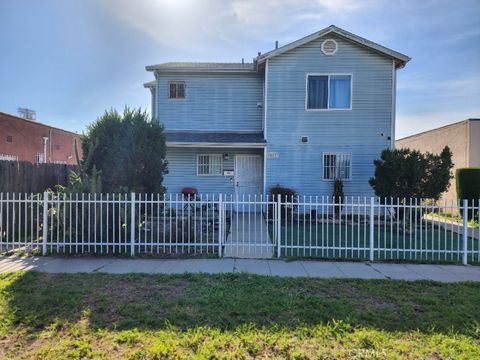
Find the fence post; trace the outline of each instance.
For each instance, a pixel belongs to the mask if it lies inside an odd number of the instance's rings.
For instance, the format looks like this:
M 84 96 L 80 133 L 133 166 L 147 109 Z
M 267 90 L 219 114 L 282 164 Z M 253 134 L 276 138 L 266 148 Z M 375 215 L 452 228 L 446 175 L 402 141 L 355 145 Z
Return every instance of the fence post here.
M 133 191 L 131 194 L 131 202 L 130 200 L 131 208 L 130 231 L 130 253 L 131 257 L 134 257 L 135 253 L 135 194 Z
M 219 213 L 218 217 L 219 225 L 218 245 L 218 255 L 220 259 L 222 256 L 222 246 L 223 228 L 224 228 L 223 224 L 224 218 L 223 209 L 222 194 L 219 194 L 219 205 L 218 203 Z
M 369 256 L 369 260 L 373 262 L 374 260 L 374 212 L 375 198 L 371 196 L 370 207 L 370 224 L 369 245 L 370 252 Z
M 42 254 L 45 256 L 47 253 L 47 247 L 48 227 L 48 192 L 45 191 L 43 195 L 43 231 L 42 250 Z
M 276 212 L 277 240 L 277 257 L 280 258 L 281 256 L 281 194 L 277 194 L 277 202 L 276 206 L 277 208 Z
M 463 265 L 467 265 L 468 263 L 468 258 L 467 254 L 468 248 L 467 244 L 468 240 L 468 199 L 463 199 L 463 222 L 462 243 L 462 261 Z

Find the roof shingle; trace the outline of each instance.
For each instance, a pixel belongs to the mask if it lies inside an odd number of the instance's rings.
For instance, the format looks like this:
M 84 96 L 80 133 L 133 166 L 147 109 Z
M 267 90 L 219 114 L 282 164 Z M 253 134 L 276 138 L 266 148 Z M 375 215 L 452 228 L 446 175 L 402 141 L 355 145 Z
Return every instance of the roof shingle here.
M 227 144 L 231 143 L 242 144 L 262 144 L 266 143 L 263 133 L 249 133 L 227 132 L 165 132 L 167 143 L 212 143 Z

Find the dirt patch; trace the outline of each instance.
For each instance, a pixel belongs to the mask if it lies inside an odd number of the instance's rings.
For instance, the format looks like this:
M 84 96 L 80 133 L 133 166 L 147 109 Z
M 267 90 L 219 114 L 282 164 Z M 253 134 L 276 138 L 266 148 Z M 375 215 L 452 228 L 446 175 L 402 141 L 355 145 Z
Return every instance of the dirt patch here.
M 84 296 L 81 306 L 91 312 L 92 316 L 92 327 L 107 327 L 114 326 L 133 317 L 144 318 L 139 323 L 147 323 L 152 320 L 162 318 L 168 315 L 169 308 L 159 305 L 159 303 L 172 304 L 181 303 L 183 299 L 187 298 L 186 292 L 192 284 L 192 281 L 181 279 L 174 281 L 162 282 L 162 280 L 155 277 L 147 277 L 140 279 L 130 279 L 110 281 L 100 287 L 89 290 Z
M 146 280 L 139 281 L 129 280 L 110 282 L 105 287 L 94 289 L 96 290 L 88 295 L 93 295 L 100 292 L 104 295 L 122 302 L 123 303 L 128 303 L 133 301 L 137 302 L 154 298 L 163 298 L 161 299 L 172 301 L 183 297 L 187 288 L 192 285 L 192 281 L 185 280 L 171 281 L 165 283 L 155 277 L 151 277 Z
M 336 286 L 336 284 L 332 284 L 328 286 L 324 286 L 320 288 L 316 287 L 315 288 L 303 286 L 297 287 L 296 286 L 291 288 L 291 292 L 302 292 L 306 294 L 332 300 L 346 302 L 344 301 L 352 302 L 358 305 L 358 307 L 379 309 L 380 310 L 393 310 L 399 307 L 398 303 L 384 298 L 380 295 L 376 296 L 367 292 L 362 288 L 353 284 L 342 283 L 342 286 Z

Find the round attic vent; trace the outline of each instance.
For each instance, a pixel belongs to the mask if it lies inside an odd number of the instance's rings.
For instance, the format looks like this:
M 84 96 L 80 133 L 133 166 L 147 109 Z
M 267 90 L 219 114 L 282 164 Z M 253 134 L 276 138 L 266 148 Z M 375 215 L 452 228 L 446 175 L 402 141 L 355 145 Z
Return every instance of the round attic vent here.
M 324 54 L 329 56 L 333 55 L 337 52 L 338 48 L 338 45 L 336 41 L 332 39 L 327 39 L 323 41 L 321 45 L 321 49 Z

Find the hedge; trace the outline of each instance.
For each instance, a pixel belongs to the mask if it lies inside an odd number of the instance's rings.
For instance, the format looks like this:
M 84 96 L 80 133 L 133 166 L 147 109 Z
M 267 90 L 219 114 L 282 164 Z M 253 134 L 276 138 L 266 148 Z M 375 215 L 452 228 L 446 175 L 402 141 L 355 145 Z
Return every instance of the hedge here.
M 480 198 L 480 168 L 476 167 L 477 168 L 460 168 L 456 170 L 456 184 L 457 198 L 461 200 L 465 199 L 472 200 L 476 200 L 474 205 L 477 205 Z M 476 218 L 478 214 L 468 214 L 469 221 L 473 216 Z

